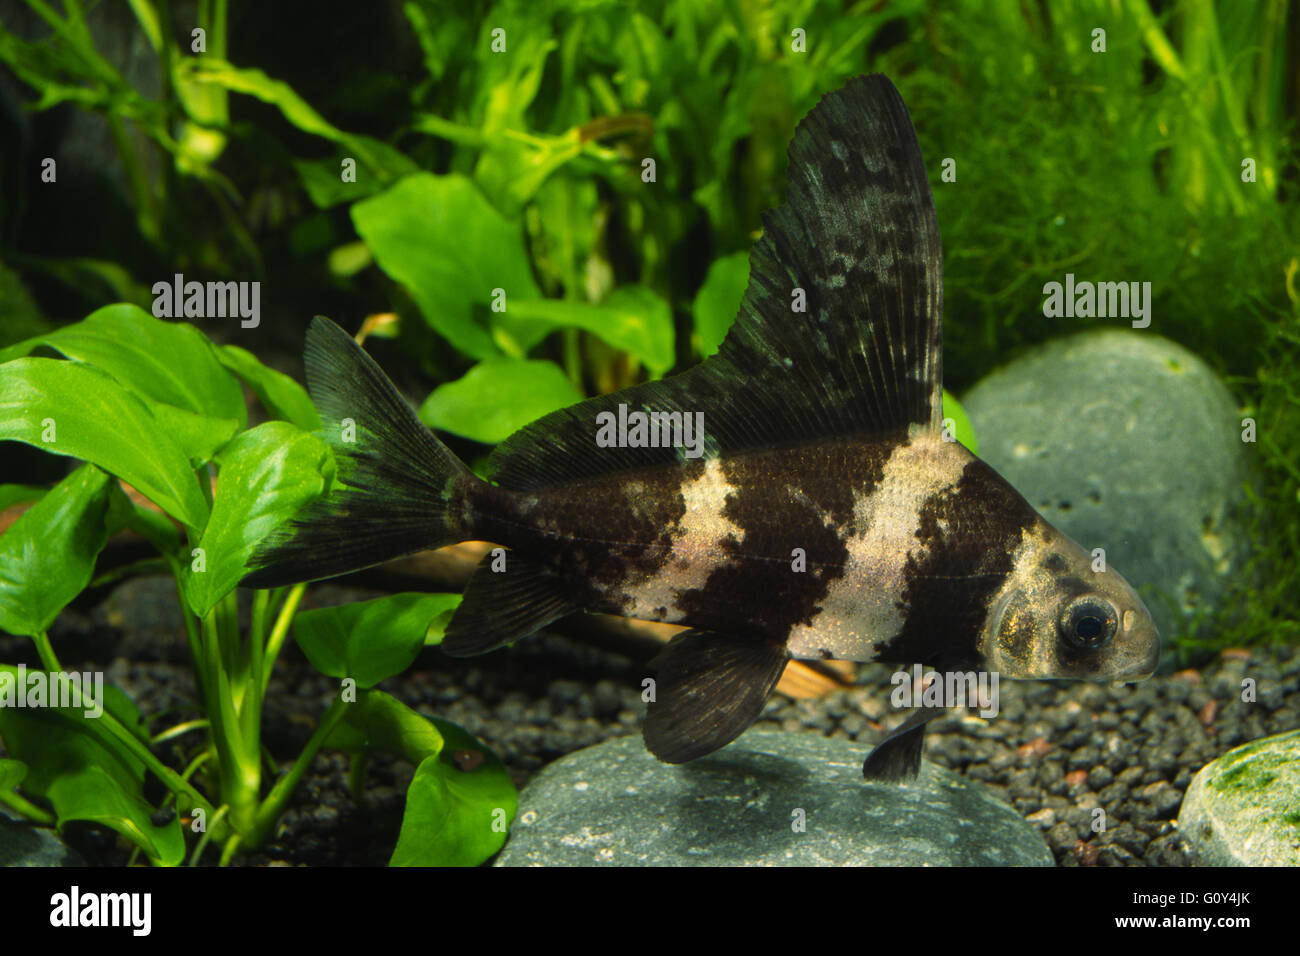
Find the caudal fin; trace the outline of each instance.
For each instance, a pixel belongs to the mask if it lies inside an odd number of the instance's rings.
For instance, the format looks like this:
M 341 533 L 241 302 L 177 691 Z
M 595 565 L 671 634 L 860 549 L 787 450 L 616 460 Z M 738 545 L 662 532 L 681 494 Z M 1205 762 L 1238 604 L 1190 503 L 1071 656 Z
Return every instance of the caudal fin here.
M 340 485 L 312 503 L 262 543 L 250 563 L 254 570 L 241 582 L 245 587 L 266 588 L 330 577 L 364 568 L 415 551 L 456 542 L 471 536 L 464 526 L 464 494 L 476 478 L 424 425 L 376 363 L 335 323 L 318 315 L 307 333 L 304 359 L 309 392 L 319 412 L 326 439 L 335 451 Z

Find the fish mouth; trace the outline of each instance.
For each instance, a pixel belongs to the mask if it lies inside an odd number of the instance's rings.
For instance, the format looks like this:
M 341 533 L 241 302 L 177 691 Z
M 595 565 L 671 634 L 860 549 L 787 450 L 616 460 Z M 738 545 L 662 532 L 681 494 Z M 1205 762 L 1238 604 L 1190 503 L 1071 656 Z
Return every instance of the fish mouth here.
M 1148 680 L 1154 675 L 1160 660 L 1160 646 L 1158 640 L 1151 647 L 1145 659 L 1131 671 L 1123 672 L 1115 677 L 1110 683 L 1110 687 L 1120 687 L 1126 684 L 1138 683 Z

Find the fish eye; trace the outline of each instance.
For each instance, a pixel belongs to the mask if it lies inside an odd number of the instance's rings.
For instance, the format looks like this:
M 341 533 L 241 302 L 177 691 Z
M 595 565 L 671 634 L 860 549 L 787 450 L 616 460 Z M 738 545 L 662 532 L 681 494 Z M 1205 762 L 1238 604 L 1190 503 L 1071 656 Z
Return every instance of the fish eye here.
M 1069 646 L 1081 650 L 1096 650 L 1106 645 L 1115 635 L 1118 623 L 1117 614 L 1111 605 L 1094 597 L 1084 597 L 1076 600 L 1066 605 L 1058 620 L 1058 631 L 1061 637 Z

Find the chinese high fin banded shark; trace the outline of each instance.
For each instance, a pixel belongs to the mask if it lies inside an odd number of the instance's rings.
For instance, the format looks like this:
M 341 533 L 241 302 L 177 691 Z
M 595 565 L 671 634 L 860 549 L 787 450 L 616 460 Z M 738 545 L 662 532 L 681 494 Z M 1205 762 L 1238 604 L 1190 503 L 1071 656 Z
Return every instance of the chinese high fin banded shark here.
M 800 122 L 790 147 L 786 201 L 764 216 L 764 232 L 751 251 L 749 283 L 737 319 L 717 353 L 681 374 L 583 401 L 527 425 L 496 448 L 489 461 L 491 483 L 475 477 L 422 423 L 372 359 L 338 325 L 317 317 L 307 335 L 305 362 L 309 389 L 337 455 L 342 482 L 263 543 L 245 585 L 267 587 L 340 575 L 417 550 L 480 538 L 508 547 L 504 571 L 493 572 L 490 556 L 475 570 L 442 644 L 451 656 L 479 655 L 520 639 L 582 609 L 687 625 L 658 656 L 656 692 L 643 727 L 647 748 L 667 763 L 691 761 L 729 743 L 757 718 L 790 658 L 919 663 L 943 671 L 996 671 L 1001 677 L 1139 680 L 1153 673 L 1160 645 L 1156 627 L 1139 596 L 1113 568 L 1094 573 L 1090 554 L 1044 520 L 1010 484 L 942 430 L 940 237 L 922 155 L 905 106 L 888 78 L 861 76 L 826 97 Z M 702 412 L 706 438 L 695 457 L 666 441 L 619 448 L 596 440 L 601 425 L 627 409 L 660 414 L 655 422 Z M 863 774 L 872 779 L 907 780 L 920 766 L 925 721 L 942 711 L 922 706 L 868 757 Z M 342 420 L 355 422 L 355 442 L 340 440 Z

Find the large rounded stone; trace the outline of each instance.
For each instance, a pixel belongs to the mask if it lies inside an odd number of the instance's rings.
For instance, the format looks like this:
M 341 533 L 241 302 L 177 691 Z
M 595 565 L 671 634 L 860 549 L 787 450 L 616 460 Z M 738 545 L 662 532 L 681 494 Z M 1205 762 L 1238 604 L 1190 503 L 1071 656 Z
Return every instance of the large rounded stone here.
M 1244 531 L 1238 518 L 1245 476 L 1241 415 L 1231 395 L 1204 362 L 1180 346 L 1158 336 L 1132 330 L 1091 331 L 1043 345 L 982 379 L 963 399 L 979 440 L 981 457 L 1008 479 L 1045 518 L 1089 550 L 1104 547 L 1107 559 L 1145 598 L 1168 649 L 1170 636 L 1184 629 L 1199 609 L 1215 604 L 1230 576 L 1240 571 L 1246 552 Z
M 548 865 L 679 866 L 714 865 L 1053 865 L 1053 856 L 1037 831 L 982 785 L 927 762 L 914 785 L 865 783 L 860 772 L 867 750 L 862 744 L 805 733 L 751 730 L 719 752 L 681 766 L 664 765 L 647 752 L 640 737 L 619 738 L 571 754 L 546 767 L 523 791 L 507 844 L 495 863 L 499 866 Z
M 1196 774 L 1187 790 L 1178 819 L 1178 829 L 1200 865 L 1300 866 L 1300 730 L 1264 738 L 1235 749 L 1209 763 Z
M 87 863 L 78 853 L 67 846 L 50 830 L 36 827 L 12 819 L 0 810 L 0 867 L 20 867 L 25 866 L 48 867 L 84 867 Z

